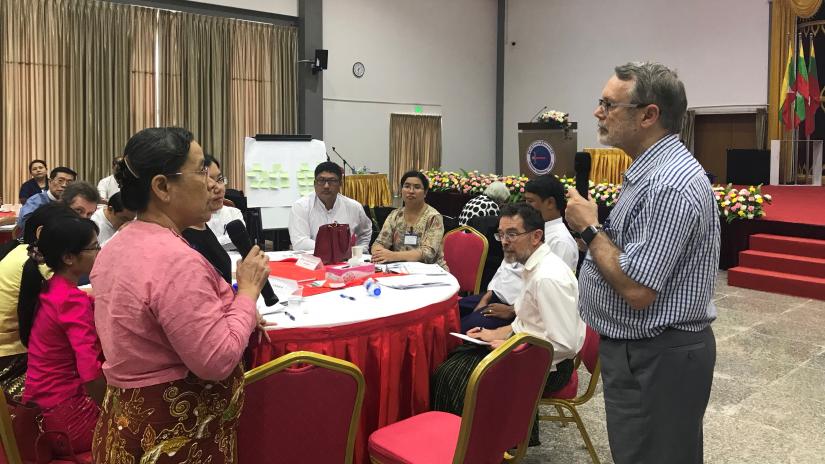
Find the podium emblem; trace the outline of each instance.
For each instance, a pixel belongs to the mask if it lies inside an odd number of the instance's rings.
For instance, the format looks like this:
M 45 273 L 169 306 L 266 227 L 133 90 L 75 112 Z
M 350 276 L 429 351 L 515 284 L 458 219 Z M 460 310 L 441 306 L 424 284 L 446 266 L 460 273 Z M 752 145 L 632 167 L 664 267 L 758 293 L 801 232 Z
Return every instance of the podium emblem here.
M 556 158 L 555 152 L 551 145 L 546 140 L 536 140 L 529 145 L 526 154 L 527 165 L 532 172 L 537 175 L 544 175 L 550 173 L 555 164 Z

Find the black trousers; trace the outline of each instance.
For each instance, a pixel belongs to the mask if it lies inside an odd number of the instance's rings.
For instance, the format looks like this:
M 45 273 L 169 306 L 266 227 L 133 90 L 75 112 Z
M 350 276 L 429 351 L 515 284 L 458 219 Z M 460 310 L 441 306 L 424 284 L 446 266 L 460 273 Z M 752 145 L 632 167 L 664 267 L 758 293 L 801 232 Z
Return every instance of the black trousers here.
M 600 347 L 607 425 L 611 453 L 616 464 L 702 463 L 703 459 L 703 417 L 709 399 L 716 356 L 715 337 L 710 326 L 699 333 L 669 329 L 655 338 L 636 340 L 621 340 L 602 338 Z

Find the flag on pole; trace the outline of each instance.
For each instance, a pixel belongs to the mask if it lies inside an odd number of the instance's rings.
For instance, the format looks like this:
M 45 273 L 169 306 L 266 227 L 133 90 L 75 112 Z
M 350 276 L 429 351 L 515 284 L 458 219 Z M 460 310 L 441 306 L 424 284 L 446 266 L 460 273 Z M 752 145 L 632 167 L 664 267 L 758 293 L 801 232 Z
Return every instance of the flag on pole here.
M 796 86 L 795 110 L 797 118 L 795 122 L 795 126 L 798 126 L 801 122 L 805 120 L 806 112 L 806 105 L 808 101 L 809 94 L 808 81 L 808 74 L 805 63 L 803 45 L 800 37 L 799 41 L 797 65 Z
M 821 99 L 820 96 L 820 86 L 818 80 L 817 66 L 816 61 L 814 47 L 813 36 L 810 36 L 810 43 L 808 69 L 808 83 L 809 95 L 806 107 L 805 134 L 808 139 L 815 130 L 815 116 L 820 106 Z
M 791 42 L 788 48 L 788 56 L 781 88 L 782 93 L 780 97 L 780 102 L 779 107 L 780 111 L 779 115 L 783 123 L 786 131 L 794 128 L 794 116 L 795 91 L 794 87 L 796 80 L 795 69 L 793 65 L 793 43 Z

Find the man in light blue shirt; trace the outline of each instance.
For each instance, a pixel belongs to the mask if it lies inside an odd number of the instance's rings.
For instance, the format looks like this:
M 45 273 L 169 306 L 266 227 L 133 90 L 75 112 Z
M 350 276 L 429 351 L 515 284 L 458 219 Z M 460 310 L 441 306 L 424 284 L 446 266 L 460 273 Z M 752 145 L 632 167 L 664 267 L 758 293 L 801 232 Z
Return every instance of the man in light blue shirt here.
M 66 187 L 76 180 L 77 173 L 69 168 L 60 166 L 53 169 L 50 173 L 48 183 L 49 187 L 47 191 L 31 196 L 21 208 L 17 220 L 17 226 L 20 231 L 24 230 L 25 222 L 32 213 L 42 206 L 49 203 L 59 201 Z
M 607 82 L 595 112 L 600 143 L 623 149 L 634 161 L 624 175 L 621 196 L 603 226 L 598 225 L 596 204 L 571 189 L 565 217 L 572 230 L 579 232 L 589 250 L 579 273 L 579 310 L 583 320 L 601 335 L 600 352 L 608 433 L 612 457 L 617 464 L 699 463 L 703 462 L 703 417 L 709 399 L 716 356 L 715 339 L 710 325 L 717 315 L 712 299 L 720 252 L 720 229 L 718 211 L 712 190 L 703 169 L 677 137 L 688 104 L 683 84 L 674 72 L 658 63 L 630 63 L 615 68 L 615 75 Z

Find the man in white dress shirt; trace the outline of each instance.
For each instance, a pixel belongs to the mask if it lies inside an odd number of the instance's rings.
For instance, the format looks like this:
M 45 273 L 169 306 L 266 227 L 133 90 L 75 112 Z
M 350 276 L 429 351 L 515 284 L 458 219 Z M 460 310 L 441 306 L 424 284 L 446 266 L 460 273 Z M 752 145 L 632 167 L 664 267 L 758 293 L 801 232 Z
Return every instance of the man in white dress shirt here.
M 562 218 L 566 205 L 565 189 L 559 180 L 555 175 L 550 174 L 534 178 L 526 183 L 524 196 L 525 202 L 539 211 L 545 223 L 544 232 L 544 242 L 554 254 L 560 257 L 575 274 L 577 268 L 579 253 L 577 243 L 570 233 Z
M 108 205 L 97 209 L 90 219 L 97 224 L 99 229 L 98 238 L 98 242 L 102 248 L 124 224 L 135 219 L 136 212 L 125 208 L 120 197 L 120 193 L 116 192 L 109 198 Z
M 341 181 L 343 174 L 341 167 L 330 161 L 320 163 L 316 168 L 314 187 L 315 192 L 299 199 L 292 207 L 289 219 L 288 229 L 293 250 L 314 251 L 315 247 L 315 240 L 319 227 L 336 222 L 340 224 L 349 224 L 350 232 L 356 235 L 356 244 L 365 248 L 368 247 L 372 232 L 372 222 L 367 216 L 361 204 L 340 194 Z

